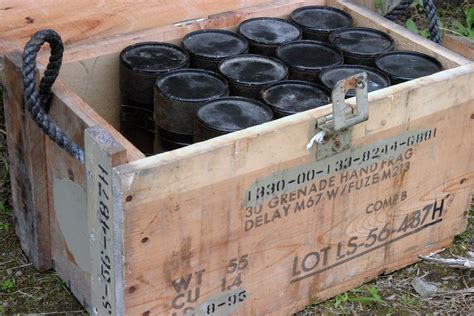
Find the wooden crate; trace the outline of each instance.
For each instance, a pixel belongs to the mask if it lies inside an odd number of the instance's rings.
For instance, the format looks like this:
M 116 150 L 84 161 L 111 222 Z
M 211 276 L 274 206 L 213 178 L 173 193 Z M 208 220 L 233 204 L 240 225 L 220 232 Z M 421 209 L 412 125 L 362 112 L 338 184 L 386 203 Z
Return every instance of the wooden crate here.
M 465 229 L 469 204 L 474 185 L 474 89 L 474 63 L 364 9 L 343 0 L 231 1 L 195 1 L 159 2 L 167 23 L 190 18 L 197 20 L 154 27 L 147 10 L 138 11 L 129 30 L 111 21 L 112 29 L 75 42 L 67 46 L 59 80 L 55 84 L 50 116 L 76 142 L 86 147 L 86 167 L 73 159 L 42 133 L 24 110 L 20 69 L 21 61 L 18 51 L 4 57 L 3 84 L 14 205 L 18 233 L 24 250 L 39 269 L 54 268 L 76 296 L 93 315 L 181 315 L 194 310 L 197 315 L 220 315 L 227 311 L 240 315 L 292 313 L 301 309 L 310 302 L 323 300 L 389 272 L 415 262 L 419 254 L 426 254 L 450 245 L 454 237 Z M 327 4 L 341 8 L 353 16 L 355 25 L 372 27 L 388 33 L 395 39 L 396 49 L 412 49 L 438 58 L 446 70 L 436 74 L 369 93 L 369 120 L 351 127 L 351 149 L 322 160 L 316 160 L 317 145 L 308 150 L 306 145 L 316 132 L 316 120 L 332 111 L 329 105 L 180 149 L 146 158 L 116 130 L 119 121 L 118 56 L 121 49 L 133 43 L 150 40 L 178 43 L 185 34 L 200 28 L 234 28 L 244 19 L 260 16 L 286 16 L 297 7 L 311 4 Z M 117 4 L 110 16 L 117 17 L 131 9 L 125 4 Z M 45 66 L 49 51 L 40 54 L 40 60 Z M 187 14 L 181 15 L 180 7 L 186 8 Z

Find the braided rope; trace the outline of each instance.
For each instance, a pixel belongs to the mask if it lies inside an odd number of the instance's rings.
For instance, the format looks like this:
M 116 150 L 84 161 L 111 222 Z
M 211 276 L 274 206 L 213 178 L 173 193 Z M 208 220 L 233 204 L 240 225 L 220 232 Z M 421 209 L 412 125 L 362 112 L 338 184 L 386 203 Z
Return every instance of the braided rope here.
M 57 77 L 62 63 L 63 45 L 60 36 L 54 31 L 49 29 L 40 31 L 34 34 L 30 40 L 25 46 L 23 57 L 22 73 L 23 79 L 25 104 L 27 109 L 31 114 L 33 119 L 38 125 L 49 137 L 52 140 L 83 164 L 85 160 L 84 150 L 70 139 L 47 115 L 49 108 L 52 95 L 51 88 Z M 37 53 L 45 42 L 49 43 L 51 50 L 51 55 L 43 77 L 40 82 L 39 88 L 39 92 L 36 91 L 36 83 L 35 79 L 36 69 L 36 61 Z
M 427 17 L 429 24 L 428 28 L 430 33 L 431 40 L 437 43 L 441 43 L 439 28 L 438 18 L 436 14 L 436 9 L 433 0 L 423 0 L 424 5 L 426 12 Z M 385 15 L 386 18 L 393 21 L 397 20 L 400 16 L 402 14 L 409 8 L 413 1 L 414 0 L 402 0 L 395 8 Z
M 385 15 L 385 19 L 386 18 L 393 21 L 397 20 L 404 12 L 408 10 L 408 9 L 411 5 L 413 1 L 414 0 L 402 0 L 400 3 L 389 12 Z
M 439 44 L 441 41 L 439 27 L 439 23 L 438 18 L 436 14 L 436 9 L 433 0 L 423 0 L 424 4 L 428 21 L 429 23 L 429 27 L 430 36 L 431 40 Z

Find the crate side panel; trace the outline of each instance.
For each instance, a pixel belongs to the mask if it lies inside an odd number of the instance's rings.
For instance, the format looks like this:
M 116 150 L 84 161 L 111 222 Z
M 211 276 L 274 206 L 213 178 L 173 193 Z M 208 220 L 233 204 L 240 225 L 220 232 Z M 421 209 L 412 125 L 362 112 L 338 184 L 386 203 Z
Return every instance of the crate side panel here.
M 117 34 L 98 39 L 91 39 L 74 45 L 70 45 L 66 51 L 63 62 L 66 63 L 74 62 L 95 57 L 118 52 L 129 45 L 146 41 L 167 41 L 181 39 L 188 33 L 195 30 L 206 28 L 225 28 L 236 26 L 242 21 L 249 18 L 263 16 L 286 16 L 293 10 L 304 5 L 323 5 L 327 2 L 324 0 L 274 0 L 255 5 L 251 5 L 226 11 L 216 11 L 212 14 L 204 16 L 201 19 L 177 25 L 173 23 L 157 24 L 152 26 L 148 29 L 141 31 L 133 31 Z M 48 56 L 40 54 L 41 61 L 46 61 Z
M 78 144 L 83 145 L 84 127 L 99 126 L 112 135 L 116 141 L 122 145 L 126 150 L 128 161 L 133 161 L 141 159 L 145 156 L 109 123 L 102 117 L 78 95 L 61 80 L 56 80 L 52 89 L 53 93 L 52 103 L 49 114 L 57 123 L 59 127 L 66 130 L 70 133 L 70 137 L 74 139 Z M 105 99 L 104 103 L 109 103 Z
M 46 270 L 51 268 L 51 257 L 50 230 L 47 195 L 45 144 L 44 136 L 41 130 L 31 118 L 29 113 L 25 111 L 23 96 L 23 85 L 21 77 L 21 54 L 11 54 L 4 57 L 3 81 L 4 87 L 4 104 L 10 167 L 10 173 L 16 230 L 23 250 L 36 268 L 40 270 Z
M 87 309 L 90 305 L 90 262 L 87 218 L 87 201 L 85 171 L 84 166 L 66 153 L 53 142 L 47 138 L 46 142 L 48 173 L 48 187 L 51 188 L 48 196 L 50 203 L 50 214 L 53 267 L 79 302 Z
M 474 41 L 468 38 L 449 34 L 445 34 L 442 41 L 442 45 L 450 49 L 451 50 L 456 52 L 473 61 L 474 61 Z
M 51 226 L 52 256 L 54 268 L 71 291 L 87 310 L 91 304 L 90 281 L 90 271 L 91 259 L 89 249 L 87 205 L 87 189 L 85 175 L 85 166 L 73 158 L 47 137 L 46 141 L 47 167 L 49 214 Z M 126 150 L 127 160 L 131 161 L 142 158 L 144 156 L 109 124 L 59 80 L 54 85 L 52 102 L 49 114 L 52 120 L 76 143 L 83 146 L 85 129 L 92 126 L 100 126 L 114 137 Z
M 407 253 L 400 254 L 396 261 L 387 264 L 384 270 L 375 269 L 366 271 L 360 275 L 354 276 L 342 283 L 328 289 L 320 291 L 315 295 L 311 297 L 311 301 L 307 298 L 303 298 L 298 301 L 291 302 L 291 307 L 288 308 L 289 310 L 298 311 L 300 310 L 309 304 L 325 300 L 355 288 L 374 279 L 374 275 L 382 273 L 390 273 L 390 271 L 394 271 L 410 265 L 419 260 L 419 255 L 427 255 L 438 252 L 442 249 L 448 248 L 453 244 L 453 239 L 452 237 L 445 240 L 435 243 L 426 246 L 424 249 L 417 252 Z
M 374 10 L 375 10 L 375 1 L 371 0 L 351 0 L 349 1 L 358 5 L 363 6 L 369 9 Z
M 85 168 L 81 163 L 73 158 L 50 139 L 46 139 L 48 185 L 50 189 L 48 196 L 49 201 L 52 243 L 52 256 L 55 270 L 81 304 L 87 309 L 90 305 L 90 255 L 87 259 L 89 248 L 87 216 L 87 204 Z M 49 113 L 51 117 L 64 131 L 75 142 L 82 146 L 84 129 L 93 123 L 88 119 L 83 119 L 62 102 L 62 99 L 55 96 L 52 101 L 51 109 Z
M 59 78 L 69 87 L 85 102 L 94 109 L 97 114 L 111 125 L 118 131 L 120 127 L 120 101 L 119 78 L 119 54 L 117 53 L 109 58 L 99 57 L 83 60 L 75 63 L 63 64 Z
M 0 30 L 3 39 L 14 42 L 18 47 L 22 47 L 33 33 L 41 29 L 54 28 L 59 31 L 66 45 L 99 38 L 148 29 L 149 28 L 185 20 L 204 17 L 212 14 L 268 2 L 268 0 L 232 0 L 214 1 L 210 0 L 174 1 L 161 0 L 148 2 L 112 1 L 97 1 L 93 0 L 73 2 L 63 0 L 59 1 L 52 1 L 46 0 L 33 2 L 25 0 L 18 0 L 0 9 L 0 19 L 2 23 Z
M 204 152 L 204 144 L 165 155 L 159 159 L 151 158 L 116 168 L 122 172 L 123 195 L 127 197 L 124 207 L 124 249 L 125 301 L 127 312 L 132 314 L 159 313 L 180 315 L 189 310 L 217 313 L 227 305 L 235 306 L 237 314 L 291 313 L 305 306 L 311 297 L 325 299 L 345 289 L 373 278 L 383 272 L 399 268 L 415 261 L 418 254 L 433 251 L 447 245 L 453 237 L 464 229 L 467 221 L 466 202 L 470 199 L 474 184 L 473 147 L 473 130 L 474 96 L 469 83 L 473 78 L 472 66 L 464 66 L 432 77 L 391 88 L 391 97 L 376 99 L 377 94 L 372 94 L 369 121 L 355 127 L 353 133 L 353 151 L 316 163 L 314 149 L 306 152 L 305 145 L 314 133 L 314 117 L 327 109 L 311 111 L 264 126 L 211 141 L 217 147 Z M 188 158 L 175 159 L 181 153 Z
M 120 189 L 117 193 L 114 183 L 112 167 L 126 162 L 126 153 L 124 147 L 117 143 L 110 134 L 99 127 L 91 127 L 86 130 L 85 138 L 87 182 L 88 232 L 90 243 L 90 257 L 91 267 L 90 271 L 91 293 L 91 305 L 89 310 L 92 315 L 125 315 L 123 308 L 122 267 L 121 263 L 122 251 L 121 253 L 122 243 L 121 203 L 120 196 Z
M 375 28 L 388 33 L 394 37 L 397 49 L 409 49 L 425 53 L 439 58 L 446 68 L 451 68 L 461 64 L 469 63 L 469 60 L 409 31 L 403 27 L 388 20 L 366 9 L 347 1 L 337 0 L 331 0 L 327 2 L 323 0 L 288 0 L 286 1 L 276 1 L 227 12 L 214 14 L 205 19 L 177 27 L 173 24 L 154 27 L 140 32 L 132 32 L 95 40 L 91 39 L 86 42 L 70 46 L 65 52 L 64 63 L 70 63 L 120 52 L 124 48 L 129 45 L 145 41 L 176 41 L 182 38 L 188 33 L 194 30 L 206 28 L 227 28 L 238 25 L 242 21 L 249 18 L 261 16 L 272 16 L 286 18 L 295 8 L 307 5 L 328 5 L 341 8 L 353 16 L 355 26 L 363 26 Z M 46 63 L 48 56 L 40 53 L 39 57 L 42 62 Z

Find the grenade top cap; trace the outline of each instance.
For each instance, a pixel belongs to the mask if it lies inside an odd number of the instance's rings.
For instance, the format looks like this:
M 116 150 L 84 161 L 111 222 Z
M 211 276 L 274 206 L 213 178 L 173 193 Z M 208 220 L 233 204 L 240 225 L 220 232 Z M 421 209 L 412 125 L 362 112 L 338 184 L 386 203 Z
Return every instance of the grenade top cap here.
M 408 51 L 395 51 L 381 55 L 376 61 L 377 68 L 386 73 L 392 78 L 405 81 L 433 74 L 442 70 L 442 66 L 438 60 L 430 56 L 416 52 Z
M 190 54 L 205 58 L 214 59 L 219 59 L 244 53 L 248 50 L 248 41 L 240 35 L 226 30 L 208 29 L 203 29 L 205 30 L 194 31 L 185 36 L 183 40 L 183 46 Z
M 374 29 L 366 28 L 354 28 L 356 27 L 340 30 L 332 33 L 329 37 L 330 43 L 336 46 L 346 54 L 354 56 L 367 57 L 373 57 L 385 52 L 392 50 L 394 45 L 393 40 L 389 35 Z
M 283 19 L 275 18 L 253 18 L 255 19 L 250 19 L 243 22 L 239 25 L 239 33 L 241 34 L 249 40 L 261 44 L 272 45 L 276 45 L 299 39 L 301 36 L 301 30 L 296 26 Z
M 330 92 L 324 87 L 304 81 L 290 80 L 286 80 L 271 85 L 262 90 L 261 96 L 265 103 L 271 106 L 275 111 L 287 114 L 292 114 L 301 112 L 331 103 Z
M 122 51 L 120 57 L 122 63 L 127 67 L 135 71 L 150 72 L 157 72 L 166 71 L 184 66 L 188 61 L 188 56 L 182 49 L 175 45 L 166 43 L 152 42 L 146 42 L 129 46 Z
M 227 83 L 223 77 L 211 71 L 194 69 L 180 69 L 165 74 L 158 77 L 155 85 L 157 90 L 164 96 L 174 100 L 189 102 L 202 102 L 208 99 L 225 95 L 228 91 L 228 87 Z
M 271 111 L 267 106 L 260 102 L 248 98 L 236 97 L 224 97 L 209 102 L 200 108 L 197 113 L 196 117 L 202 124 L 208 128 L 224 132 L 231 132 L 243 129 L 270 121 L 274 117 Z
M 350 15 L 341 10 L 335 8 L 324 6 L 305 6 L 307 7 L 302 7 L 295 10 L 291 13 L 290 18 L 293 22 L 299 25 L 302 29 L 316 31 L 328 32 L 349 27 L 352 25 L 352 19 Z
M 283 63 L 278 60 L 273 58 L 250 54 L 246 54 L 224 59 L 219 66 L 219 71 L 230 80 L 243 85 L 259 85 L 266 84 L 281 80 L 287 77 L 288 73 L 288 69 Z
M 277 49 L 276 56 L 290 66 L 302 70 L 315 70 L 334 65 L 342 64 L 343 60 L 343 56 L 336 48 L 326 44 L 310 40 L 301 40 L 288 43 L 281 46 Z

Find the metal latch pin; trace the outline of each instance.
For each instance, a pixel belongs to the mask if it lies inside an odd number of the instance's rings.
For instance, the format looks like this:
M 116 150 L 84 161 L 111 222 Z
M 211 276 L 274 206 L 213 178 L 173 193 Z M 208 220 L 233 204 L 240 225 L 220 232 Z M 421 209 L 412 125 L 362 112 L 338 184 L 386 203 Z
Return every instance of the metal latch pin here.
M 333 112 L 318 119 L 317 123 L 317 127 L 325 130 L 329 132 L 336 132 L 353 126 L 368 119 L 368 101 L 367 78 L 367 73 L 363 72 L 362 73 L 351 76 L 337 82 L 332 92 L 332 102 Z M 346 92 L 352 89 L 356 89 L 356 102 L 355 106 L 346 103 L 345 98 Z
M 332 92 L 332 105 L 333 111 L 329 114 L 317 119 L 316 126 L 318 133 L 312 138 L 308 144 L 309 149 L 314 141 L 318 142 L 317 159 L 322 159 L 340 152 L 351 147 L 351 127 L 368 119 L 368 100 L 367 73 L 363 72 L 344 79 L 337 82 Z M 345 102 L 345 96 L 348 90 L 356 90 L 356 104 L 352 105 Z

